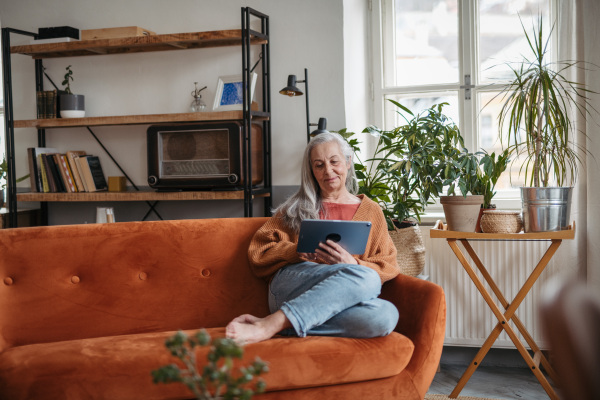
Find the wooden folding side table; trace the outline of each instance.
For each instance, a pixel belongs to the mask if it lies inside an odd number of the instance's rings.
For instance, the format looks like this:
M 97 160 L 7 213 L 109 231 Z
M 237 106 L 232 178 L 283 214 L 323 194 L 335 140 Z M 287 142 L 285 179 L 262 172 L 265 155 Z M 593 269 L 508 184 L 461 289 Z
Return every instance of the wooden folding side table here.
M 448 231 L 446 226 L 439 220 L 430 232 L 430 238 L 445 238 L 456 256 L 488 305 L 498 320 L 498 324 L 492 331 L 450 395 L 450 399 L 457 397 L 503 330 L 507 333 L 513 343 L 550 398 L 558 400 L 556 393 L 540 369 L 540 363 L 553 381 L 557 381 L 555 373 L 550 364 L 515 313 L 518 308 L 561 244 L 563 239 L 574 239 L 575 233 L 575 223 L 566 230 L 551 232 L 521 233 L 509 234 Z M 518 240 L 546 240 L 551 242 L 549 247 L 537 265 L 519 290 L 513 301 L 509 303 L 504 296 L 479 258 L 468 241 Z M 477 268 L 503 307 L 504 313 L 496 304 L 460 248 L 457 242 L 461 242 Z M 532 357 L 509 324 L 511 319 L 534 353 Z

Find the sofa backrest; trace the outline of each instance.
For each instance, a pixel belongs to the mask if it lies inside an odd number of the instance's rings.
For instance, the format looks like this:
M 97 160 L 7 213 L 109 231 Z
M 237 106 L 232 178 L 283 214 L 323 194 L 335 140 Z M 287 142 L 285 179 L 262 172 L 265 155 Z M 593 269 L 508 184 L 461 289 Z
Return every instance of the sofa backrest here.
M 248 266 L 247 251 L 251 238 L 267 218 L 216 219 L 138 222 L 41 227 L 0 230 L 0 349 L 19 345 L 115 335 L 221 326 L 240 314 L 247 313 L 263 316 L 268 314 L 266 282 L 253 276 Z

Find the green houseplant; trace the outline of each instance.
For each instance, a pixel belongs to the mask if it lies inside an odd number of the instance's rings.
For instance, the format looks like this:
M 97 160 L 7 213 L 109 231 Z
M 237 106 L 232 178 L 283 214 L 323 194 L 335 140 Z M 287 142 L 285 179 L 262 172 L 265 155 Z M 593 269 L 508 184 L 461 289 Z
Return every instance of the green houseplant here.
M 506 169 L 509 161 L 508 156 L 508 150 L 505 150 L 497 156 L 494 152 L 490 154 L 483 150 L 475 153 L 469 153 L 465 148 L 453 160 L 449 160 L 445 172 L 446 179 L 444 185 L 448 187 L 447 196 L 440 196 L 441 203 L 443 204 L 449 229 L 467 231 L 479 231 L 478 223 L 484 210 L 496 207 L 490 203 L 495 194 L 495 186 L 500 176 Z M 457 188 L 462 196 L 455 196 Z
M 388 100 L 393 104 L 406 123 L 390 130 L 385 130 L 372 126 L 366 128 L 362 133 L 368 133 L 377 137 L 377 143 L 372 157 L 362 161 L 358 155 L 359 143 L 352 132 L 341 131 L 355 151 L 355 168 L 359 184 L 359 192 L 379 203 L 388 222 L 388 229 L 398 251 L 397 261 L 403 273 L 414 276 L 421 272 L 424 266 L 424 246 L 420 230 L 417 225 L 426 207 L 442 194 L 446 179 L 445 175 L 449 160 L 454 160 L 460 153 L 459 147 L 463 147 L 463 140 L 458 128 L 443 112 L 443 108 L 447 103 L 438 104 L 417 114 L 393 100 Z
M 263 380 L 259 379 L 252 388 L 248 387 L 254 378 L 269 371 L 266 363 L 257 358 L 250 366 L 239 368 L 238 374 L 232 374 L 234 365 L 234 358 L 242 359 L 243 353 L 243 348 L 231 339 L 223 338 L 212 339 L 206 330 L 201 330 L 190 336 L 186 335 L 183 331 L 179 331 L 173 336 L 166 340 L 165 345 L 171 354 L 182 362 L 184 369 L 176 364 L 171 364 L 152 371 L 153 383 L 168 383 L 179 382 L 184 384 L 193 393 L 197 400 L 250 400 L 255 393 L 263 393 L 266 387 Z M 196 351 L 197 346 L 210 346 L 207 358 L 207 363 L 201 372 L 197 371 Z
M 563 185 L 575 182 L 581 160 L 577 150 L 583 150 L 574 143 L 572 135 L 575 128 L 569 113 L 574 112 L 585 119 L 596 111 L 590 103 L 587 96 L 592 92 L 583 84 L 570 80 L 565 74 L 572 68 L 581 66 L 582 62 L 574 61 L 561 61 L 554 63 L 546 61 L 551 35 L 544 40 L 541 15 L 531 37 L 526 31 L 522 21 L 523 30 L 531 52 L 531 58 L 526 57 L 515 65 L 508 63 L 514 78 L 500 94 L 503 104 L 498 119 L 501 141 L 516 161 L 521 154 L 524 158 L 524 163 L 519 172 L 524 174 L 526 183 L 532 188 L 521 188 L 525 231 L 536 231 L 557 230 L 565 228 L 569 221 L 570 200 L 572 188 Z M 537 214 L 544 214 L 548 217 L 542 220 L 529 221 L 530 209 Z M 547 207 L 543 204 L 549 199 L 563 203 L 562 209 L 555 207 Z M 536 213 L 540 208 L 544 208 L 543 213 Z
M 6 158 L 4 158 L 0 164 L 0 207 L 4 207 L 5 203 L 4 198 L 5 191 L 7 186 L 7 181 L 6 181 L 8 170 L 8 166 Z M 29 178 L 29 174 L 16 179 L 16 183 L 20 182 L 28 178 Z
M 465 144 L 458 128 L 443 112 L 443 108 L 447 103 L 438 104 L 416 115 L 412 111 L 393 100 L 388 100 L 400 109 L 398 113 L 406 120 L 405 124 L 390 130 L 383 130 L 373 126 L 368 127 L 362 132 L 372 134 L 378 138 L 373 157 L 363 160 L 358 157 L 358 140 L 353 137 L 354 133 L 339 131 L 349 142 L 355 151 L 355 167 L 359 184 L 359 192 L 379 203 L 387 219 L 390 231 L 401 223 L 411 220 L 419 221 L 426 207 L 442 194 L 447 181 L 446 177 L 451 161 L 456 159 L 461 153 L 459 148 Z M 404 113 L 413 118 L 408 119 Z
M 85 116 L 85 99 L 84 95 L 78 94 L 73 94 L 70 84 L 74 80 L 71 65 L 66 67 L 66 72 L 62 84 L 64 87 L 64 91 L 59 96 L 59 103 L 60 117 L 65 118 L 81 118 Z

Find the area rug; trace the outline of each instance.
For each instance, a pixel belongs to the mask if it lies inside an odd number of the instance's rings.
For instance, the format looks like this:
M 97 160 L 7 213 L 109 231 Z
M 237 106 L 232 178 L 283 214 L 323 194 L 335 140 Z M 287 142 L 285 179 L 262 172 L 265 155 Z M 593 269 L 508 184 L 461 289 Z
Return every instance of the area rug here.
M 484 398 L 468 396 L 459 396 L 455 399 L 452 399 L 446 395 L 438 394 L 426 394 L 425 396 L 425 400 L 498 400 L 496 399 Z

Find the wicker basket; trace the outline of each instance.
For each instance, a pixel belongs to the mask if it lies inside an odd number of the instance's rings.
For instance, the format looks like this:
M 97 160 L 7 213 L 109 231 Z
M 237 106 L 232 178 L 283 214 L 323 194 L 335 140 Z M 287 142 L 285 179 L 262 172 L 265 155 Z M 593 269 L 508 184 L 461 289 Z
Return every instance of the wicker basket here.
M 400 229 L 396 229 L 393 231 L 388 231 L 397 250 L 397 262 L 401 270 L 402 274 L 413 276 L 417 276 L 423 271 L 425 263 L 425 249 L 420 228 L 416 225 Z
M 487 233 L 517 233 L 521 231 L 523 227 L 522 219 L 520 213 L 516 211 L 486 210 L 484 210 L 480 223 L 482 232 Z

